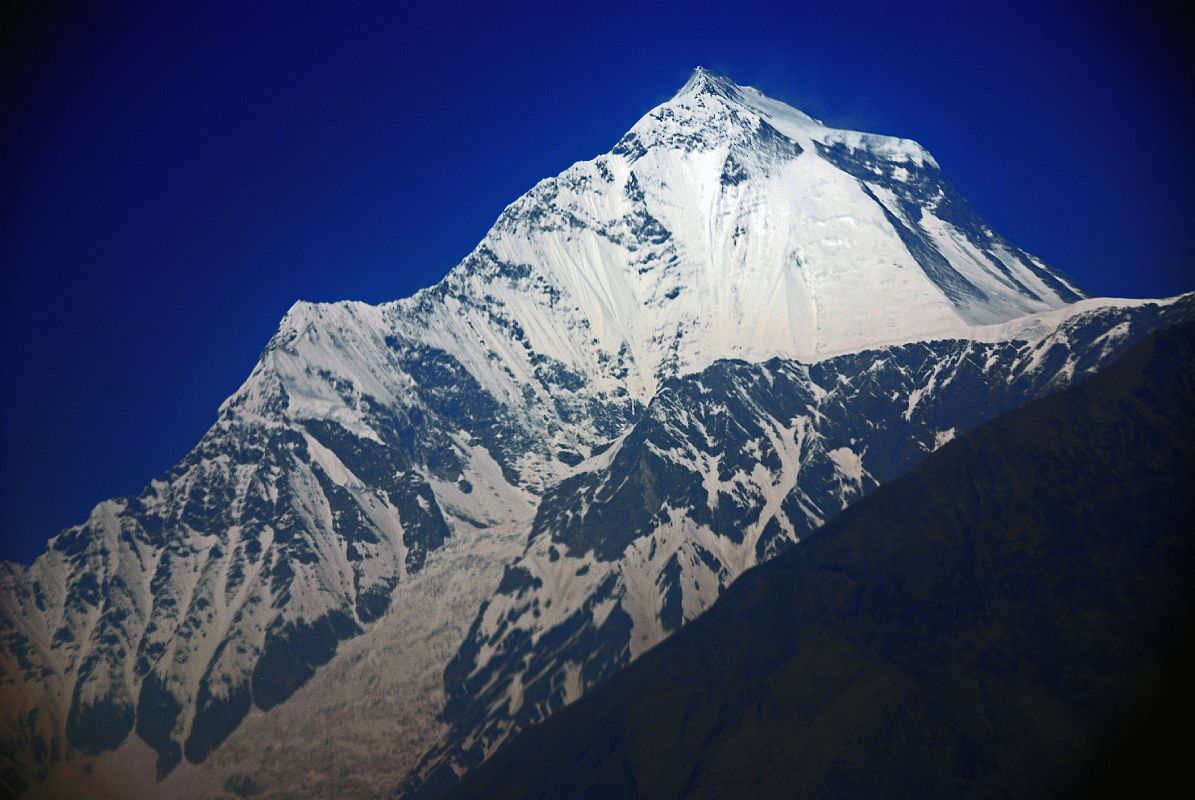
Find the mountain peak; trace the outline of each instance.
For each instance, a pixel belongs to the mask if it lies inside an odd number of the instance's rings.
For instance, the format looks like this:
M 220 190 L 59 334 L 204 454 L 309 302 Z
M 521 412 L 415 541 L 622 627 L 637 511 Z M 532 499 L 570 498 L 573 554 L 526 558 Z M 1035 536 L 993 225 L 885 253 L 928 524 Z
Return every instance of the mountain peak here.
M 820 121 L 781 101 L 769 97 L 755 87 L 740 84 L 727 76 L 718 74 L 702 66 L 696 66 L 684 84 L 663 106 L 674 110 L 679 107 L 687 110 L 686 117 L 701 119 L 722 115 L 728 112 L 733 116 L 740 116 L 740 121 L 747 119 L 765 118 L 772 123 L 777 116 L 787 119 L 789 126 L 805 130 L 825 127 Z
M 693 71 L 686 82 L 669 100 L 653 109 L 640 119 L 614 148 L 612 152 L 637 159 L 649 150 L 660 148 L 693 152 L 706 151 L 722 144 L 745 141 L 754 137 L 763 115 L 756 102 L 765 99 L 757 90 L 742 86 L 699 65 Z
M 674 97 L 680 97 L 690 95 L 709 94 L 732 100 L 739 97 L 743 88 L 727 77 L 717 74 L 702 66 L 697 66 L 690 75 L 688 79 Z

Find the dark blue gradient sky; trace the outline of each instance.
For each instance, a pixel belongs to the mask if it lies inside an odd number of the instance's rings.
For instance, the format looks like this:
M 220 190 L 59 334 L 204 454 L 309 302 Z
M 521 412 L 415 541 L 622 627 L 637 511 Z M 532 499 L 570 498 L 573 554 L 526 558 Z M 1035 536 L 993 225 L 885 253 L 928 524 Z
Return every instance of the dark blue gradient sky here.
M 915 138 L 931 149 L 954 182 L 999 232 L 1077 277 L 1091 293 L 1151 297 L 1193 289 L 1192 76 L 1184 30 L 1161 6 L 1032 3 L 556 4 L 408 4 L 255 2 L 118 4 L 122 10 L 18 10 L 4 18 L 0 234 L 4 414 L 0 429 L 0 528 L 4 556 L 28 561 L 57 529 L 82 519 L 104 497 L 132 493 L 181 457 L 214 419 L 217 406 L 246 376 L 281 315 L 296 299 L 385 301 L 434 282 L 469 251 L 504 207 L 539 179 L 608 149 L 641 114 L 676 91 L 694 65 L 705 64 L 834 124 Z

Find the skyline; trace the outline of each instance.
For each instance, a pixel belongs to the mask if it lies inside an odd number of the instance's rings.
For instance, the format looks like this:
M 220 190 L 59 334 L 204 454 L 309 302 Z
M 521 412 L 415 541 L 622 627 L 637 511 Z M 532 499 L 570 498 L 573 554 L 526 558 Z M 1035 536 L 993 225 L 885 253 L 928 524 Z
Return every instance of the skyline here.
M 852 32 L 824 8 L 764 20 L 752 37 L 733 38 L 714 19 L 677 20 L 653 8 L 629 32 L 608 19 L 589 20 L 582 41 L 560 42 L 577 23 L 544 10 L 534 29 L 502 41 L 503 19 L 361 7 L 335 20 L 317 3 L 303 19 L 279 20 L 279 6 L 260 5 L 233 20 L 230 9 L 150 10 L 41 25 L 54 63 L 30 64 L 4 104 L 21 111 L 5 129 L 3 174 L 9 190 L 0 235 L 6 257 L 5 394 L 10 405 L 2 431 L 4 557 L 28 562 L 61 527 L 83 520 L 92 504 L 135 491 L 180 458 L 214 419 L 217 405 L 243 380 L 286 308 L 297 300 L 394 300 L 437 281 L 473 247 L 503 208 L 539 180 L 607 149 L 644 113 L 676 91 L 698 63 L 776 96 L 832 125 L 914 138 L 934 153 L 945 173 L 997 231 L 1075 277 L 1092 294 L 1162 296 L 1191 290 L 1189 220 L 1195 201 L 1179 192 L 1193 174 L 1183 139 L 1191 106 L 1172 67 L 1178 55 L 1120 21 L 1090 15 L 1069 38 L 1057 34 L 1075 20 L 1056 6 L 1039 15 L 995 12 L 958 30 L 959 17 L 929 14 L 914 31 L 897 7 L 878 3 L 870 29 Z M 893 68 L 892 52 L 909 49 L 905 74 Z M 621 64 L 594 58 L 618 42 Z M 937 42 L 932 59 L 917 42 Z M 62 309 L 49 325 L 45 310 Z M 1033 50 L 1049 42 L 1061 52 Z

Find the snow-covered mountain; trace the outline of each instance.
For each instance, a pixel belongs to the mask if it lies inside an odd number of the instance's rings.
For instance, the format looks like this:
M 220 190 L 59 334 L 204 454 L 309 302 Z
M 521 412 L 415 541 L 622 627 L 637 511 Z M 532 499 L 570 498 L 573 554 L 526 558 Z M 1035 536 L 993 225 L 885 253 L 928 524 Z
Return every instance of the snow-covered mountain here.
M 216 422 L 185 460 L 136 496 L 105 501 L 84 522 L 57 535 L 34 565 L 0 567 L 0 688 L 5 781 L 51 781 L 112 750 L 136 762 L 144 742 L 157 766 L 116 772 L 165 796 L 268 774 L 271 787 L 321 793 L 301 740 L 313 716 L 355 734 L 327 745 L 347 762 L 373 763 L 384 746 L 391 766 L 345 771 L 366 796 L 420 764 L 406 788 L 434 794 L 521 726 L 541 718 L 699 612 L 744 569 L 789 544 L 870 488 L 901 473 L 951 435 L 1094 370 L 1142 334 L 1192 314 L 1190 298 L 1164 302 L 1085 300 L 1073 282 L 992 232 L 948 183 L 930 154 L 909 140 L 832 129 L 756 91 L 698 69 L 675 97 L 645 115 L 607 154 L 574 165 L 511 203 L 476 249 L 435 286 L 392 304 L 295 304 L 242 387 L 221 406 Z M 377 714 L 403 726 L 353 724 L 380 680 Z

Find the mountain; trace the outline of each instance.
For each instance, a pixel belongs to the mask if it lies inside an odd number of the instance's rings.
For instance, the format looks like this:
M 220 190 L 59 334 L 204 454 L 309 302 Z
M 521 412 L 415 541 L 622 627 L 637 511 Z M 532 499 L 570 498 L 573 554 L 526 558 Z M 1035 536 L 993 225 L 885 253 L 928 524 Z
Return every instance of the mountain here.
M 1114 796 L 1174 786 L 1182 763 L 1154 759 L 1161 772 L 1118 773 L 1123 783 L 1106 784 L 1105 773 L 1134 734 L 1177 755 L 1188 718 L 1170 713 L 1171 729 L 1139 728 L 1154 703 L 1193 708 L 1188 673 L 1176 671 L 1175 657 L 1193 641 L 1195 533 L 1187 491 L 1195 471 L 1195 326 L 1185 325 L 1144 340 L 1102 373 L 958 438 L 835 519 L 801 545 L 743 576 L 708 613 L 573 706 L 515 739 L 451 793 L 452 798 L 647 797 Z
M 607 154 L 574 165 L 509 205 L 479 245 L 437 285 L 393 303 L 296 303 L 195 450 L 138 495 L 101 502 L 85 522 L 59 533 L 33 565 L 0 565 L 0 768 L 8 785 L 103 795 L 112 781 L 125 796 L 189 796 L 265 786 L 284 795 L 377 796 L 400 784 L 426 793 L 451 783 L 520 726 L 542 718 L 691 618 L 747 567 L 774 554 L 956 433 L 1098 368 L 1149 331 L 1190 317 L 1192 297 L 1161 301 L 1084 299 L 1074 282 L 992 232 L 951 186 L 927 151 L 909 140 L 832 129 L 756 91 L 698 69 L 677 95 L 644 116 Z M 805 524 L 785 528 L 778 507 L 805 504 Z M 692 400 L 724 431 L 679 415 Z M 698 573 L 706 563 L 699 591 L 667 588 Z M 530 651 L 545 671 L 527 674 L 518 660 Z M 313 724 L 343 735 L 311 738 Z M 639 553 L 655 535 L 665 550 Z M 499 682 L 476 693 L 483 672 Z

